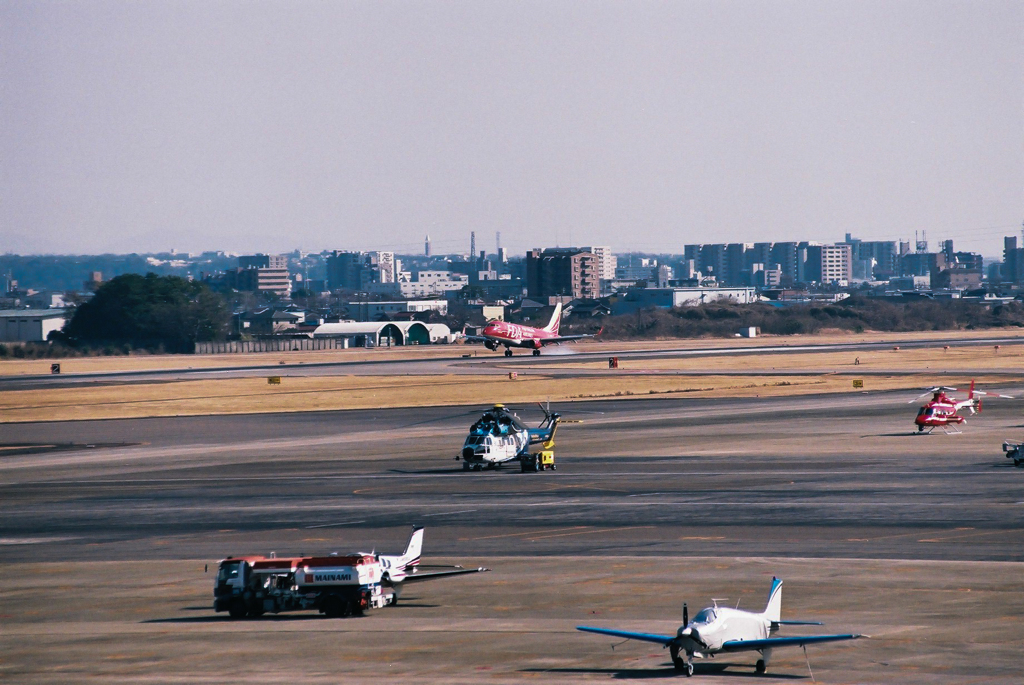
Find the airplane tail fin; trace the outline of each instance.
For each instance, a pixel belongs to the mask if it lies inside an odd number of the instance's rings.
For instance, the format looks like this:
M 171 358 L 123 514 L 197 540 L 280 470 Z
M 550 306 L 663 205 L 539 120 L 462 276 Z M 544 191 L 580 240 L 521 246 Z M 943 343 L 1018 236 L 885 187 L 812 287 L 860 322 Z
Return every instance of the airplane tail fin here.
M 542 329 L 545 331 L 557 335 L 559 331 L 561 315 L 562 313 L 562 305 L 560 301 L 556 305 L 549 323 Z
M 407 547 L 405 551 L 401 556 L 399 560 L 399 566 L 403 569 L 409 566 L 414 566 L 419 564 L 422 547 L 424 531 L 423 527 L 415 527 L 411 536 Z
M 974 391 L 975 381 L 976 380 L 972 379 L 968 395 L 968 400 L 973 400 L 974 398 Z
M 782 599 L 781 588 L 783 581 L 774 576 L 768 598 L 767 604 L 763 616 L 771 621 L 776 622 L 781 621 L 781 607 Z

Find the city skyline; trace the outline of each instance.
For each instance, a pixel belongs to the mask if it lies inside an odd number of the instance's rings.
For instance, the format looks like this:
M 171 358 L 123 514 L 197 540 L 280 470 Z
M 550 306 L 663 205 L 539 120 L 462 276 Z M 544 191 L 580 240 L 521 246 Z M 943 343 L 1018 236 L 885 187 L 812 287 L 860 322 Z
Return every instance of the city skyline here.
M 863 240 L 911 240 L 925 230 L 931 249 L 951 238 L 959 248 L 999 259 L 1004 235 L 1019 235 L 1024 211 L 1024 77 L 1024 5 L 1014 2 L 685 3 L 367 3 L 138 3 L 95 1 L 76 4 L 20 3 L 0 6 L 0 55 L 5 71 L 0 177 L 7 193 L 0 207 L 0 251 L 28 255 L 222 250 L 239 254 L 342 249 L 421 254 L 428 233 L 434 254 L 467 253 L 472 230 L 481 249 L 493 252 L 496 232 L 511 255 L 544 246 L 609 245 L 614 252 L 681 253 L 685 243 L 791 241 L 840 242 L 848 232 Z

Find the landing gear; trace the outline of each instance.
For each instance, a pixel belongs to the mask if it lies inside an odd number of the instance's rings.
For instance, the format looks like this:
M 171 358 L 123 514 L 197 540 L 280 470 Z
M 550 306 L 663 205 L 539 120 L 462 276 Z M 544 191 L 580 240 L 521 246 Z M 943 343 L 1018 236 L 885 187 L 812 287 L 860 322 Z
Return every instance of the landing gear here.
M 468 471 L 471 469 L 471 465 L 468 461 L 464 461 L 462 467 L 464 471 Z
M 694 671 L 692 660 L 690 654 L 681 655 L 679 647 L 674 644 L 670 646 L 670 651 L 674 667 L 677 671 L 682 673 L 688 677 L 692 676 Z
M 540 349 L 534 349 L 532 353 L 534 357 L 535 356 L 540 356 L 541 354 L 541 353 Z
M 508 357 L 512 357 L 513 355 L 511 348 L 506 348 L 504 354 L 504 356 Z
M 762 674 L 766 673 L 767 667 L 766 663 L 763 659 L 759 659 L 755 665 L 755 673 Z

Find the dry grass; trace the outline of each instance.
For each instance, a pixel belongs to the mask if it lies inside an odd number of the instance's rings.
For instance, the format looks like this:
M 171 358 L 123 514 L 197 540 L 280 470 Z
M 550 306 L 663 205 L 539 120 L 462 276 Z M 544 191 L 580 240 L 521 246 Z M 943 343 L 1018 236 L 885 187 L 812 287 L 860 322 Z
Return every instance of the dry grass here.
M 245 413 L 290 412 L 413 406 L 484 405 L 499 402 L 521 405 L 534 402 L 633 397 L 774 396 L 816 393 L 854 392 L 850 377 L 831 374 L 800 376 L 753 376 L 617 375 L 565 379 L 542 375 L 523 374 L 515 381 L 503 376 L 476 376 L 454 375 L 399 377 L 358 376 L 282 378 L 282 385 L 269 385 L 265 378 L 231 379 L 8 392 L 0 396 L 0 422 L 47 421 Z M 902 374 L 865 379 L 865 389 L 918 388 L 931 382 L 927 377 Z M 1006 380 L 1000 377 L 982 377 L 978 381 L 997 382 Z
M 944 349 L 940 346 L 918 349 L 695 357 L 671 359 L 624 360 L 619 370 L 609 370 L 605 360 L 573 362 L 570 355 L 563 363 L 526 366 L 517 362 L 518 381 L 502 375 L 317 376 L 283 377 L 281 386 L 269 385 L 263 372 L 258 377 L 11 391 L 0 394 L 0 422 L 97 419 L 215 414 L 285 412 L 437 405 L 484 405 L 501 401 L 520 405 L 531 402 L 632 397 L 771 396 L 855 391 L 850 380 L 863 376 L 865 390 L 921 388 L 942 383 L 965 383 L 971 377 L 982 383 L 1019 383 L 1024 369 L 1024 344 L 1005 344 L 997 350 L 989 346 Z M 175 356 L 79 359 L 63 363 L 91 365 L 90 371 L 180 368 L 185 360 L 192 367 L 264 365 L 273 361 L 302 362 L 378 360 L 400 357 L 449 357 L 483 351 L 482 348 L 444 347 L 191 357 Z M 871 337 L 844 335 L 785 340 L 792 345 L 839 340 L 867 341 Z M 586 351 L 625 349 L 623 343 L 590 343 Z M 723 340 L 685 341 L 687 347 L 722 347 Z M 681 340 L 636 345 L 645 349 L 680 347 Z M 586 375 L 568 378 L 549 375 L 553 369 L 575 369 Z M 734 341 L 745 346 L 778 344 L 779 340 Z M 8 372 L 10 364 L 42 364 L 37 362 L 4 362 L 0 372 Z M 927 339 L 933 336 L 920 334 L 902 339 Z

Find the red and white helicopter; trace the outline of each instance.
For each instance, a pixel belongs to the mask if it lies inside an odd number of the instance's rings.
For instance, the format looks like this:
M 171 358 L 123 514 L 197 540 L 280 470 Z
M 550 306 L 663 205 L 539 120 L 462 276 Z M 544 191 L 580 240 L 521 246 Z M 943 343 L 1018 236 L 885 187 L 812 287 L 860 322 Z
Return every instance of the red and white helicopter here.
M 946 391 L 957 391 L 957 388 L 940 386 L 931 388 L 907 403 L 912 403 L 929 394 L 934 395 L 925 405 L 921 406 L 915 419 L 915 423 L 919 433 L 925 432 L 930 433 L 937 427 L 941 428 L 946 434 L 957 434 L 961 432 L 956 426 L 966 422 L 966 418 L 958 413 L 961 409 L 967 408 L 972 415 L 981 411 L 981 400 L 980 396 L 985 395 L 1013 399 L 1012 396 L 983 392 L 974 390 L 975 382 L 972 379 L 967 398 L 961 401 L 947 395 Z
M 559 336 L 559 329 L 562 312 L 562 304 L 558 302 L 548 324 L 542 328 L 538 328 L 496 320 L 489 321 L 479 336 L 462 336 L 467 342 L 482 342 L 489 350 L 496 351 L 499 346 L 505 345 L 505 357 L 513 356 L 512 347 L 531 349 L 534 356 L 540 356 L 542 346 L 579 340 L 596 336 L 585 334 Z

